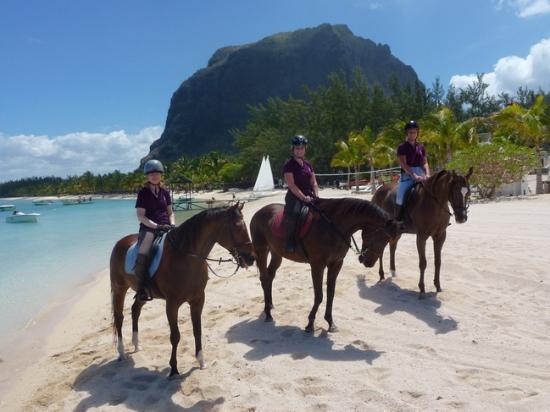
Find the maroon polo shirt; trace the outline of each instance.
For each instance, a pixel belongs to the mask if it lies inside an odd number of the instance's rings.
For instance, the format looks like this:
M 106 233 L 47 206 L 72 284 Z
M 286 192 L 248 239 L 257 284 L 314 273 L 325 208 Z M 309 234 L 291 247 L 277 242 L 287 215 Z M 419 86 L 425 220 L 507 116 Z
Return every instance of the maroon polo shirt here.
M 283 167 L 283 174 L 289 173 L 293 174 L 295 184 L 302 192 L 306 196 L 314 196 L 314 192 L 311 183 L 311 178 L 314 172 L 313 168 L 311 164 L 305 160 L 303 162 L 303 167 L 292 157 L 287 161 Z
M 155 196 L 149 188 L 145 187 L 138 192 L 135 208 L 145 208 L 145 216 L 149 219 L 157 224 L 170 224 L 168 212 L 168 206 L 172 204 L 169 191 L 163 188 L 160 188 L 158 196 Z M 145 227 L 141 222 L 140 224 L 140 228 Z
M 397 151 L 397 155 L 400 156 L 405 155 L 407 165 L 411 167 L 423 167 L 425 162 L 426 156 L 425 148 L 422 144 L 416 143 L 414 146 L 407 142 L 404 142 L 398 146 Z

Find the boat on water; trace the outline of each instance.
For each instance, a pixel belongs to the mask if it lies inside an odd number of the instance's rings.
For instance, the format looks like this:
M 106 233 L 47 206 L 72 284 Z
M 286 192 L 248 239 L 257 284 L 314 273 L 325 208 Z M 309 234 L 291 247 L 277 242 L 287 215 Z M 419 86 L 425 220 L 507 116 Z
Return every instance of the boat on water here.
M 34 223 L 38 222 L 38 217 L 41 215 L 38 213 L 26 213 L 15 211 L 14 210 L 13 214 L 6 216 L 6 222 L 9 223 Z
M 69 197 L 60 199 L 63 205 L 74 205 L 89 204 L 94 203 L 93 199 L 90 195 L 90 197 L 79 196 L 81 197 Z
M 44 206 L 49 205 L 53 203 L 53 201 L 49 199 L 36 199 L 32 201 L 35 206 Z
M 8 211 L 12 211 L 15 210 L 15 205 L 7 204 L 3 205 L 0 205 L 0 212 Z

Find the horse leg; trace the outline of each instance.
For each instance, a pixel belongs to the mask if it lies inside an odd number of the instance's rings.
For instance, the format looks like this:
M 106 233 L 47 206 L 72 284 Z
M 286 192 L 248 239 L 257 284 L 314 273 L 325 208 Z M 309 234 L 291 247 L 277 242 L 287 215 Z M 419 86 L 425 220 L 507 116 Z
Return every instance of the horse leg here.
M 122 326 L 124 318 L 123 312 L 124 302 L 125 296 L 128 288 L 123 288 L 125 287 L 111 285 L 112 304 L 113 324 L 113 333 L 115 334 L 117 343 L 117 349 L 119 356 L 119 361 L 126 358 L 124 348 L 122 333 Z
M 169 376 L 179 375 L 177 367 L 177 360 L 176 356 L 177 352 L 177 348 L 180 338 L 180 334 L 178 326 L 178 317 L 179 305 L 167 300 L 166 305 L 166 310 L 167 318 L 169 323 L 170 331 L 170 340 L 172 347 L 171 355 L 169 363 L 171 368 L 170 374 Z
M 390 272 L 392 277 L 395 277 L 396 275 L 395 259 L 395 255 L 398 239 L 394 241 L 391 241 L 389 246 L 390 248 Z
M 416 241 L 417 249 L 419 257 L 420 280 L 418 285 L 420 289 L 420 294 L 419 298 L 421 299 L 425 297 L 425 293 L 424 274 L 426 267 L 427 263 L 425 253 L 426 237 L 423 237 L 417 234 Z
M 141 310 L 146 301 L 140 300 L 136 298 L 131 308 L 132 318 L 132 344 L 133 342 L 135 352 L 138 352 L 140 349 L 139 345 L 138 328 L 138 322 L 141 312 Z
M 267 260 L 267 252 L 264 256 L 264 274 L 263 278 L 260 270 L 260 273 L 262 286 L 264 293 L 264 303 L 265 301 L 264 311 L 266 316 L 265 321 L 269 322 L 273 320 L 271 313 L 272 308 L 273 310 L 272 290 L 272 286 L 275 275 L 277 270 L 280 266 L 282 261 L 282 257 L 272 252 L 269 265 L 266 269 L 265 264 Z M 260 263 L 257 265 L 260 266 Z
M 306 332 L 311 333 L 314 331 L 314 322 L 318 308 L 322 301 L 323 297 L 322 282 L 323 278 L 324 266 L 317 266 L 311 265 L 311 273 L 314 290 L 314 304 L 312 308 L 308 317 L 309 322 L 305 329 Z
M 202 349 L 202 336 L 201 317 L 204 304 L 205 300 L 205 295 L 204 290 L 199 297 L 199 298 L 191 302 L 190 303 L 190 310 L 194 336 L 195 342 L 195 356 L 199 363 L 200 369 L 205 369 L 206 365 L 204 361 Z
M 441 258 L 441 254 L 442 248 L 446 238 L 446 231 L 441 234 L 434 237 L 433 236 L 434 258 L 435 269 L 434 278 L 434 284 L 438 293 L 442 291 L 440 284 L 440 278 Z
M 383 267 L 383 260 L 384 250 L 381 251 L 379 258 L 379 282 L 381 282 L 385 279 L 385 275 Z
M 328 332 L 337 332 L 338 329 L 336 325 L 334 324 L 332 316 L 332 309 L 335 290 L 336 279 L 343 264 L 343 260 L 335 262 L 328 265 L 327 274 L 327 299 L 325 315 L 325 319 L 329 325 Z

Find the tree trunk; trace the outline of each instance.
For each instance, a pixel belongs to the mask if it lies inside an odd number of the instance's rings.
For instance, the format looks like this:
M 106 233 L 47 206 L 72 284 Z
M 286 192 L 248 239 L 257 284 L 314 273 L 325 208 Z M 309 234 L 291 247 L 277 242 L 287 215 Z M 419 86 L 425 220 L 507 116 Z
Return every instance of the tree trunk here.
M 370 176 L 372 188 L 372 194 L 374 194 L 376 190 L 376 183 L 375 179 L 374 168 L 371 163 L 371 168 L 370 166 L 371 171 Z
M 542 169 L 540 164 L 535 170 L 536 174 L 536 189 L 535 193 L 538 194 L 542 194 L 543 192 L 542 177 Z M 542 163 L 540 146 L 536 145 L 535 149 L 537 157 L 537 162 Z

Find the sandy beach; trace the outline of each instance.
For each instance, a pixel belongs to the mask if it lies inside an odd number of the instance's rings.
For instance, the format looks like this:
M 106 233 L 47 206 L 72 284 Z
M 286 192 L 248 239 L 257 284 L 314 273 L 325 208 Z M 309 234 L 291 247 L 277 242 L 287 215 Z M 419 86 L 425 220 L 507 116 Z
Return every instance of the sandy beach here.
M 313 336 L 303 332 L 313 300 L 309 266 L 284 260 L 274 282 L 274 324 L 263 321 L 263 295 L 256 266 L 240 271 L 228 280 L 210 276 L 203 315 L 203 349 L 208 368 L 200 370 L 194 356 L 194 346 L 188 306 L 181 306 L 179 324 L 182 338 L 177 352 L 181 379 L 168 380 L 170 345 L 163 300 L 156 300 L 145 305 L 140 320 L 141 351 L 134 353 L 131 343 L 131 292 L 127 295 L 123 330 L 128 360 L 118 362 L 111 332 L 110 285 L 107 268 L 79 288 L 79 299 L 67 300 L 51 319 L 45 339 L 25 343 L 32 352 L 14 351 L 13 357 L 0 362 L 2 378 L 10 376 L 10 367 L 19 360 L 27 366 L 14 376 L 11 387 L 1 396 L 0 411 L 84 411 L 91 410 L 226 411 L 503 410 L 526 411 L 549 410 L 550 398 L 550 194 L 505 201 L 471 204 L 468 223 L 450 225 L 443 253 L 441 281 L 443 292 L 435 295 L 433 284 L 433 255 L 428 242 L 427 299 L 418 300 L 418 262 L 414 235 L 403 235 L 396 254 L 397 276 L 378 283 L 378 267 L 365 269 L 350 250 L 337 282 L 333 314 L 340 331 L 328 334 L 321 304 Z M 284 191 L 246 204 L 243 211 L 248 224 L 254 212 L 264 205 L 283 201 Z M 322 190 L 321 197 L 350 196 L 350 191 Z M 215 267 L 223 276 L 233 273 L 233 266 Z M 217 245 L 210 256 L 227 256 L 227 252 Z M 217 199 L 232 198 L 232 193 L 215 194 Z

